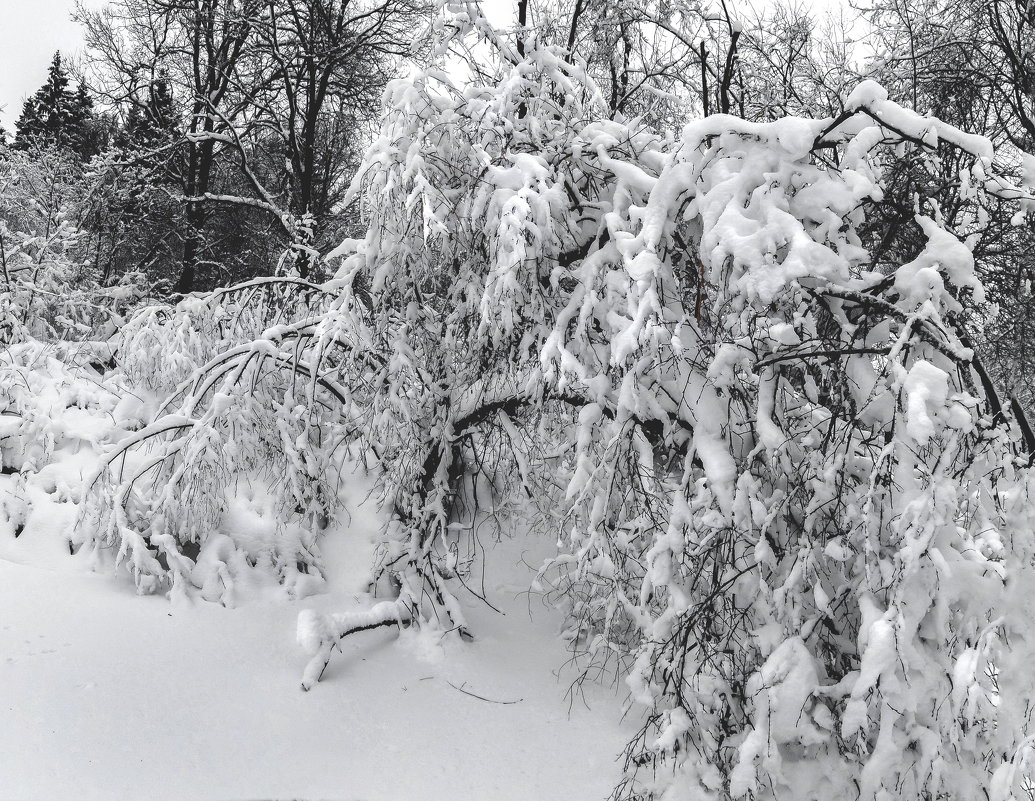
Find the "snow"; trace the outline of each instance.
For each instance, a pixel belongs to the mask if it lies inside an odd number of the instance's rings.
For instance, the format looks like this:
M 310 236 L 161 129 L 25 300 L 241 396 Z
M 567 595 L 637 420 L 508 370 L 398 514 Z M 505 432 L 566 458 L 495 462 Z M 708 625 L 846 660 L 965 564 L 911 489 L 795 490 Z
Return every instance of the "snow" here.
M 915 259 L 899 267 L 895 273 L 895 288 L 911 303 L 919 304 L 926 300 L 938 299 L 943 294 L 944 286 L 941 276 L 942 272 L 960 289 L 969 288 L 973 293 L 975 301 L 979 303 L 984 301 L 983 288 L 975 273 L 973 256 L 969 249 L 953 235 L 940 227 L 931 218 L 918 215 L 916 219 L 927 237 L 927 242 L 921 254 Z
M 551 675 L 564 659 L 558 647 L 539 648 L 553 631 L 527 625 L 520 599 L 508 608 L 515 620 L 476 645 L 451 648 L 440 663 L 430 663 L 385 631 L 347 645 L 317 690 L 305 694 L 298 689 L 301 658 L 290 637 L 297 607 L 273 602 L 230 611 L 211 604 L 173 608 L 163 599 L 114 591 L 107 577 L 57 572 L 0 561 L 0 591 L 6 612 L 0 630 L 0 674 L 5 702 L 0 708 L 0 795 L 7 799 L 202 799 L 276 797 L 393 799 L 521 799 L 551 796 L 588 800 L 606 797 L 618 773 L 612 759 L 622 746 L 613 696 L 595 690 L 593 709 L 565 701 L 566 684 Z M 522 701 L 506 705 L 489 703 L 455 691 L 449 682 L 487 698 Z M 343 600 L 331 594 L 320 599 L 321 608 Z
M 819 685 L 815 662 L 800 637 L 790 637 L 780 644 L 762 666 L 756 675 L 754 689 L 755 693 L 765 691 L 768 697 L 769 711 L 769 735 L 772 743 L 781 744 L 799 741 L 806 742 L 816 734 L 804 709 Z
M 909 369 L 902 386 L 906 399 L 906 433 L 916 444 L 926 445 L 939 428 L 938 422 L 951 429 L 966 429 L 973 425 L 967 410 L 972 401 L 963 393 L 949 394 L 949 377 L 946 371 L 925 360 L 917 360 Z
M 563 645 L 533 598 L 534 623 L 515 584 L 498 583 L 492 600 L 508 614 L 502 619 L 489 610 L 470 612 L 476 629 L 490 632 L 473 644 L 431 644 L 432 660 L 409 640 L 386 630 L 366 633 L 345 644 L 320 684 L 309 694 L 298 689 L 304 657 L 291 638 L 300 603 L 257 602 L 230 611 L 214 604 L 174 605 L 159 597 L 139 597 L 107 577 L 0 560 L 0 600 L 6 613 L 0 627 L 0 680 L 5 701 L 0 708 L 0 796 L 9 799 L 212 799 L 274 797 L 394 799 L 523 799 L 557 796 L 575 800 L 605 798 L 619 776 L 615 758 L 630 733 L 619 728 L 616 694 L 601 687 L 586 688 L 591 708 L 565 698 L 573 673 L 553 674 L 567 660 Z M 305 601 L 327 612 L 356 599 L 340 590 Z M 492 704 L 456 690 L 450 683 L 466 691 L 512 704 Z
M 934 419 L 946 403 L 948 392 L 948 376 L 945 371 L 927 361 L 920 360 L 911 367 L 906 378 L 903 389 L 907 397 L 907 432 L 911 438 L 919 444 L 926 444 L 937 430 Z
M 371 479 L 358 473 L 350 477 L 350 515 L 329 533 L 322 548 L 327 577 L 324 593 L 295 601 L 266 585 L 237 582 L 235 609 L 208 602 L 136 595 L 129 578 L 91 572 L 85 556 L 70 557 L 67 547 L 75 506 L 47 488 L 72 484 L 89 469 L 89 451 L 59 441 L 52 464 L 28 479 L 29 512 L 23 533 L 15 539 L 11 512 L 0 514 L 0 758 L 0 798 L 16 801 L 61 798 L 117 800 L 124 799 L 332 798 L 525 801 L 530 798 L 600 799 L 608 795 L 621 776 L 616 758 L 633 731 L 634 722 L 620 723 L 621 699 L 614 687 L 585 683 L 581 693 L 569 693 L 577 674 L 557 630 L 562 617 L 527 588 L 552 543 L 525 537 L 505 541 L 493 550 L 484 578 L 489 599 L 503 614 L 473 600 L 467 612 L 476 641 L 468 644 L 438 633 L 380 629 L 355 635 L 342 644 L 319 684 L 306 694 L 299 686 L 308 654 L 295 643 L 296 620 L 364 605 L 363 583 L 379 515 L 368 495 Z M 105 412 L 75 409 L 57 420 L 92 436 L 113 423 Z M 228 515 L 234 526 L 259 526 L 264 498 L 238 499 Z M 0 475 L 0 510 L 13 508 L 23 478 Z
M 885 616 L 873 623 L 866 632 L 866 644 L 862 654 L 860 674 L 852 690 L 850 699 L 841 722 L 843 736 L 847 738 L 865 729 L 866 724 L 867 708 L 864 702 L 866 696 L 893 667 L 898 655 L 896 643 L 896 629 L 893 620 L 895 610 L 890 610 Z
M 855 109 L 870 106 L 876 103 L 888 100 L 888 91 L 875 81 L 868 79 L 859 83 L 846 98 L 844 106 L 848 109 Z
M 587 667 L 627 686 L 649 723 L 632 745 L 624 779 L 657 783 L 657 797 L 850 798 L 819 783 L 860 788 L 861 797 L 979 796 L 974 787 L 1026 730 L 1012 708 L 1029 695 L 1025 622 L 998 623 L 1007 581 L 1031 573 L 1033 479 L 1020 470 L 1019 449 L 972 379 L 958 313 L 983 297 L 971 250 L 977 234 L 943 230 L 940 210 L 915 218 L 925 237 L 919 256 L 896 269 L 867 255 L 869 201 L 881 199 L 896 136 L 918 146 L 953 141 L 969 152 L 960 192 L 977 203 L 991 169 L 989 144 L 899 106 L 872 82 L 853 91 L 840 122 L 789 118 L 762 124 L 714 114 L 663 140 L 620 118 L 586 125 L 600 110 L 581 66 L 529 39 L 530 56 L 445 90 L 433 69 L 393 85 L 382 134 L 363 166 L 369 235 L 342 248 L 337 299 L 222 329 L 230 309 L 189 300 L 160 329 L 146 310 L 124 328 L 116 376 L 148 396 L 129 404 L 56 377 L 12 403 L 2 456 L 21 472 L 0 479 L 0 594 L 13 618 L 0 637 L 9 707 L 0 714 L 0 788 L 20 797 L 80 794 L 84 783 L 101 798 L 175 796 L 356 795 L 365 798 L 601 798 L 624 777 L 614 758 L 643 718 L 619 722 L 618 689 L 577 682 L 555 629 L 599 659 Z M 349 448 L 380 465 L 391 525 L 372 507 L 370 475 L 332 480 Z M 473 544 L 490 515 L 505 533 L 533 505 L 536 523 L 500 544 Z M 460 509 L 477 464 L 491 512 Z M 818 136 L 840 148 L 834 166 L 812 151 Z M 566 689 L 574 680 L 592 704 L 569 709 Z M 548 595 L 528 593 L 538 563 Z M 169 589 L 170 601 L 131 594 Z M 71 534 L 79 502 L 87 523 Z M 366 582 L 396 591 L 371 597 Z

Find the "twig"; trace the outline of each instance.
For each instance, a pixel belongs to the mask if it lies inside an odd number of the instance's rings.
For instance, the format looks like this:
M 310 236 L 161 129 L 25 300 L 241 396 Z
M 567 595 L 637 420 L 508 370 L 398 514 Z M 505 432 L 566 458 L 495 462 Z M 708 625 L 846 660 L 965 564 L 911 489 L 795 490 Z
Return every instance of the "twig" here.
M 447 680 L 447 684 L 464 694 L 490 703 L 507 705 L 515 704 L 525 700 L 522 698 L 510 701 L 490 699 L 472 692 L 465 690 L 466 682 L 465 682 L 460 686 L 455 685 L 451 681 Z

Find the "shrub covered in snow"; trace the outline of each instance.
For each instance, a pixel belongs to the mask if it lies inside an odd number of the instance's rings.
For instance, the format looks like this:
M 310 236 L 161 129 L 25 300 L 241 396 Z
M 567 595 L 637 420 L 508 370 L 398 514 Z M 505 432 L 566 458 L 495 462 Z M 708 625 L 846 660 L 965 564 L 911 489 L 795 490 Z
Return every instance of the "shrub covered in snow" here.
M 57 150 L 35 149 L 30 152 L 4 150 L 0 159 L 0 345 L 36 339 L 47 341 L 104 338 L 112 334 L 144 295 L 143 275 L 128 272 L 117 280 L 103 281 L 80 228 L 90 209 L 90 187 L 83 174 L 83 166 L 68 154 Z
M 273 343 L 291 337 L 299 327 L 284 320 L 298 315 L 321 316 L 331 292 L 295 279 L 260 279 L 230 289 L 185 299 L 177 307 L 157 306 L 141 309 L 112 341 L 120 357 L 110 380 L 132 388 L 141 398 L 142 426 L 103 458 L 89 481 L 75 546 L 94 554 L 114 553 L 116 566 L 127 565 L 141 593 L 169 589 L 184 593 L 199 590 L 202 597 L 233 604 L 235 580 L 257 568 L 281 581 L 291 593 L 307 594 L 320 582 L 315 543 L 332 510 L 341 476 L 340 423 L 315 393 L 303 366 L 294 363 L 295 351 L 281 351 Z M 230 519 L 240 497 L 250 500 L 246 507 L 264 509 L 272 524 L 233 525 Z
M 369 233 L 340 247 L 338 278 L 315 292 L 328 300 L 221 351 L 192 342 L 187 316 L 164 329 L 189 354 L 166 412 L 111 454 L 83 519 L 82 544 L 115 547 L 143 590 L 190 586 L 197 551 L 215 538 L 222 492 L 239 477 L 266 468 L 276 476 L 282 513 L 301 528 L 279 539 L 270 566 L 284 576 L 308 559 L 320 517 L 334 510 L 329 479 L 339 447 L 350 443 L 378 462 L 390 523 L 382 533 L 370 581 L 385 597 L 363 610 L 300 619 L 300 642 L 314 654 L 303 684 L 312 687 L 341 637 L 373 626 L 410 624 L 467 632 L 457 590 L 464 577 L 456 555 L 467 535 L 464 477 L 478 472 L 497 498 L 529 497 L 557 538 L 559 553 L 539 574 L 569 601 L 572 638 L 591 660 L 618 658 L 647 723 L 628 751 L 623 797 L 679 799 L 1015 797 L 1028 771 L 1033 534 L 1032 475 L 1016 424 L 961 336 L 961 313 L 983 297 L 964 230 L 947 230 L 936 205 L 916 197 L 916 219 L 927 240 L 921 253 L 887 273 L 871 270 L 863 224 L 881 200 L 885 164 L 908 156 L 933 163 L 940 142 L 968 156 L 956 190 L 960 204 L 976 204 L 985 192 L 1026 203 L 1024 191 L 995 176 L 989 142 L 899 107 L 871 82 L 858 87 L 837 118 L 754 123 L 714 114 L 666 137 L 633 119 L 609 118 L 594 82 L 563 50 L 529 36 L 519 49 L 495 33 L 470 3 L 444 4 L 436 20 L 433 43 L 444 62 L 457 44 L 493 56 L 493 70 L 422 69 L 388 89 L 385 122 L 353 190 L 362 197 Z M 207 322 L 233 319 L 221 304 L 190 311 Z M 231 540 L 223 564 L 248 544 Z

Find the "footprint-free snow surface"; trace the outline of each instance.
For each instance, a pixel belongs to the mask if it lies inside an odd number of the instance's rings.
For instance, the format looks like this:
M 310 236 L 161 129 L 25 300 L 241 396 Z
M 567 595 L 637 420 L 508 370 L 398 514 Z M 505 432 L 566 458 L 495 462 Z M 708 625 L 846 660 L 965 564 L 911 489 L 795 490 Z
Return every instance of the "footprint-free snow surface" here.
M 307 694 L 299 686 L 307 656 L 294 641 L 299 610 L 343 611 L 364 601 L 358 592 L 377 520 L 372 501 L 364 501 L 369 479 L 356 475 L 353 515 L 324 541 L 328 592 L 293 601 L 267 587 L 243 588 L 235 609 L 204 601 L 172 601 L 160 596 L 136 596 L 129 581 L 89 570 L 66 546 L 74 508 L 68 498 L 83 468 L 75 447 L 43 472 L 24 478 L 0 475 L 0 512 L 26 498 L 28 507 L 0 518 L 0 800 L 69 799 L 204 801 L 211 799 L 340 799 L 344 801 L 511 801 L 605 799 L 620 775 L 617 757 L 635 724 L 620 722 L 624 693 L 619 686 L 586 683 L 574 694 L 568 650 L 557 634 L 561 617 L 527 588 L 548 544 L 529 537 L 503 542 L 490 550 L 484 580 L 487 597 L 500 613 L 471 598 L 468 618 L 478 640 L 464 643 L 415 631 L 376 630 L 355 635 L 332 660 L 321 683 Z M 261 525 L 261 508 L 237 511 L 239 523 Z

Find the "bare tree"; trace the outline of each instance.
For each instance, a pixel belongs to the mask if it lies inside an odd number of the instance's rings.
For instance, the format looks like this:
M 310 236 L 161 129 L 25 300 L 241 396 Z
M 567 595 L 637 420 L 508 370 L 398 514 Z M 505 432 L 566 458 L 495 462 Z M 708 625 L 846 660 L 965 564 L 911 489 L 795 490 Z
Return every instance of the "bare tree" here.
M 288 244 L 288 259 L 302 275 L 308 275 L 317 259 L 331 211 L 358 158 L 363 128 L 376 111 L 378 98 L 399 59 L 408 53 L 411 31 L 423 8 L 418 0 L 249 0 L 233 3 L 222 0 L 123 0 L 103 11 L 80 10 L 96 75 L 106 87 L 110 102 L 142 106 L 157 75 L 169 75 L 184 121 L 179 184 L 186 220 L 175 292 L 188 293 L 195 285 L 200 267 L 212 257 L 213 208 L 237 207 L 236 214 L 265 215 Z
M 186 152 L 181 168 L 180 181 L 186 209 L 179 274 L 174 286 L 176 292 L 187 293 L 193 288 L 200 264 L 206 257 L 205 229 L 208 217 L 207 196 L 211 191 L 217 153 L 217 139 L 210 135 L 224 130 L 229 121 L 247 112 L 247 92 L 242 92 L 241 68 L 254 39 L 254 26 L 261 7 L 261 0 L 121 0 L 99 11 L 79 8 L 92 68 L 112 101 L 144 105 L 147 91 L 163 73 L 173 83 L 174 95 L 182 100 L 185 122 L 183 146 Z
M 262 126 L 276 135 L 287 162 L 287 208 L 295 221 L 293 260 L 303 278 L 311 272 L 317 252 L 310 246 L 327 217 L 348 170 L 354 169 L 361 124 L 374 116 L 381 93 L 399 59 L 408 54 L 413 27 L 423 8 L 418 0 L 268 0 L 258 27 L 259 46 L 269 62 L 273 79 L 255 104 Z

